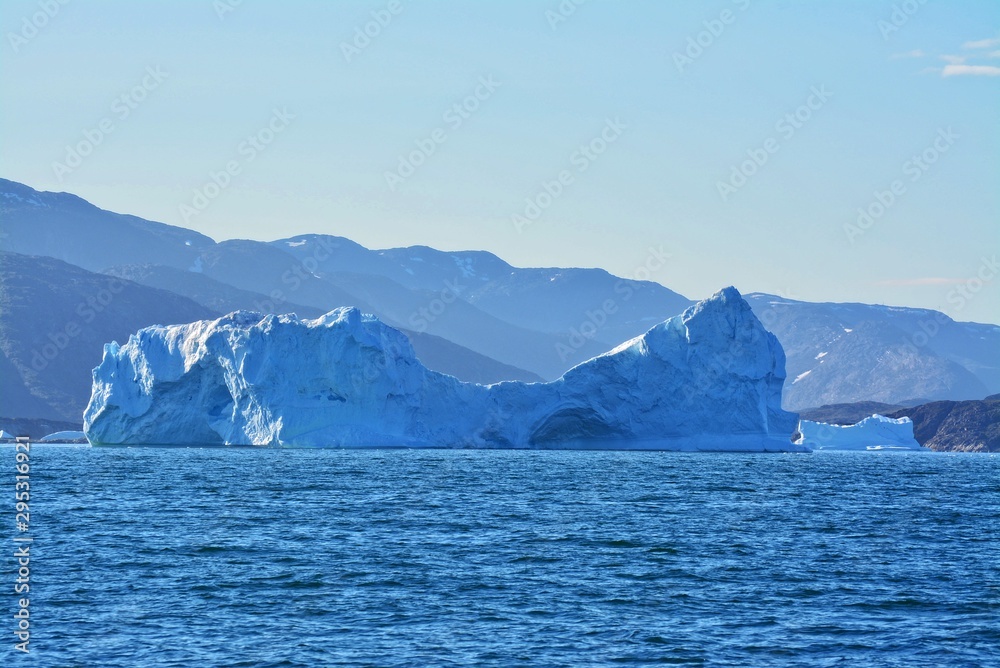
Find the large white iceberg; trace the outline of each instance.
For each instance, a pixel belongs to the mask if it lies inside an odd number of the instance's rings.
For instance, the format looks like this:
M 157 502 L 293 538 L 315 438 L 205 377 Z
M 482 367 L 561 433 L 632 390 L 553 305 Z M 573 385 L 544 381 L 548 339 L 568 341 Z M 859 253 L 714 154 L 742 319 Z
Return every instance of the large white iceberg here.
M 908 417 L 894 419 L 875 414 L 853 425 L 836 425 L 805 420 L 800 420 L 798 429 L 800 436 L 795 442 L 814 450 L 870 450 L 893 449 L 924 450 L 915 439 L 913 421 Z
M 84 416 L 86 434 L 93 444 L 219 445 L 661 449 L 806 451 L 789 440 L 798 416 L 780 409 L 785 357 L 777 338 L 765 330 L 735 288 L 727 288 L 611 351 L 579 365 L 552 383 L 505 382 L 487 386 L 465 383 L 422 366 L 404 334 L 353 308 L 340 308 L 314 320 L 237 311 L 220 319 L 183 325 L 149 327 L 132 336 L 126 345 L 107 344 L 101 365 L 94 370 L 93 394 Z

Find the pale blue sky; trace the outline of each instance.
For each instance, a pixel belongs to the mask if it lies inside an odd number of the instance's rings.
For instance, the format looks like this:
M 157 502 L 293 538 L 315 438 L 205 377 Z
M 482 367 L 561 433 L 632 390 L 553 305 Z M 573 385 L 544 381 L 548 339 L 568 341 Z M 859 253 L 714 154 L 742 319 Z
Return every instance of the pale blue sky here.
M 487 249 L 520 266 L 600 266 L 620 275 L 632 275 L 660 245 L 673 256 L 652 278 L 695 299 L 726 285 L 809 300 L 858 301 L 938 308 L 961 320 L 1000 322 L 1000 275 L 960 300 L 955 281 L 997 273 L 987 263 L 1000 249 L 1000 4 L 994 0 L 918 3 L 911 16 L 893 15 L 894 1 L 585 2 L 565 21 L 549 25 L 560 2 L 405 2 L 366 47 L 346 58 L 342 46 L 391 2 L 271 2 L 246 0 L 219 16 L 229 0 L 49 3 L 52 16 L 36 34 L 25 23 L 42 10 L 38 1 L 0 3 L 0 175 L 39 189 L 72 191 L 105 208 L 193 228 L 216 238 L 270 239 L 311 231 L 346 236 L 372 248 L 420 244 L 446 249 Z M 239 171 L 206 208 L 185 219 L 181 207 L 232 161 Z M 511 219 L 565 170 L 568 183 L 536 220 L 518 229 Z M 434 151 L 413 174 L 390 187 L 385 175 L 439 127 Z M 846 230 L 896 179 L 904 189 L 873 225 L 850 238 Z M 724 201 L 718 189 L 749 151 L 768 154 L 766 162 Z M 87 142 L 86 131 L 105 135 L 79 165 L 66 170 L 67 146 Z M 708 27 L 720 34 L 702 33 L 703 52 L 679 68 L 675 59 Z M 467 119 L 445 113 L 478 89 L 481 99 Z M 603 133 L 612 140 L 593 161 L 576 151 Z M 279 130 L 261 151 L 242 143 L 269 125 Z M 780 120 L 811 100 L 810 116 L 796 128 Z M 937 160 L 924 171 L 906 162 L 926 150 Z M 144 83 L 133 108 L 118 98 Z M 500 83 L 493 91 L 480 85 L 482 77 Z M 275 108 L 295 117 L 275 120 Z M 609 118 L 625 128 L 606 129 Z

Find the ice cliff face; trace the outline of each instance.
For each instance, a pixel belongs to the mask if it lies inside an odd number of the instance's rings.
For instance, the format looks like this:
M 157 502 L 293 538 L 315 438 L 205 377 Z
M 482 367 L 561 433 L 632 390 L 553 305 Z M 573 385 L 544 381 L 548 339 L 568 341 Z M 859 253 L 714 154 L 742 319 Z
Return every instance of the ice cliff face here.
M 469 384 L 424 368 L 403 334 L 352 308 L 339 308 L 314 321 L 239 311 L 217 320 L 142 329 L 123 346 L 107 344 L 101 365 L 95 370 L 92 396 L 84 416 L 86 436 L 95 444 L 253 445 L 351 447 L 374 446 L 443 447 L 706 449 L 718 450 L 805 450 L 789 442 L 797 417 L 780 409 L 785 357 L 776 338 L 766 331 L 734 287 L 726 289 L 610 352 L 580 364 L 552 383 L 506 382 L 488 386 Z
M 798 430 L 801 435 L 796 443 L 815 450 L 855 450 L 878 449 L 923 449 L 915 439 L 913 423 L 909 417 L 895 419 L 876 414 L 853 425 L 843 426 L 805 420 L 800 421 Z

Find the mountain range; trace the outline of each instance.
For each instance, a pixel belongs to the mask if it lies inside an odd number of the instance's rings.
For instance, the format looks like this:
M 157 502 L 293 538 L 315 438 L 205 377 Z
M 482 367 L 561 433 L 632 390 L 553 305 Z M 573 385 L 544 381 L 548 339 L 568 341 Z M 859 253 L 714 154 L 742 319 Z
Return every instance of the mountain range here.
M 850 303 L 812 303 L 781 298 L 764 294 L 751 294 L 746 297 L 765 326 L 776 335 L 785 349 L 787 379 L 784 397 L 785 406 L 796 410 L 829 404 L 874 401 L 892 404 L 910 404 L 920 401 L 943 399 L 980 399 L 1000 389 L 1000 329 L 997 325 L 959 322 L 937 311 Z
M 424 365 L 471 382 L 554 380 L 574 366 L 643 333 L 695 302 L 657 283 L 617 277 L 599 268 L 518 268 L 485 251 L 446 252 L 422 246 L 372 250 L 341 236 L 309 234 L 270 241 L 232 240 L 217 242 L 195 231 L 103 210 L 72 194 L 43 192 L 0 178 L 0 417 L 27 417 L 77 421 L 89 395 L 90 371 L 99 361 L 105 341 L 125 342 L 129 334 L 147 325 L 184 323 L 240 309 L 314 317 L 339 306 L 355 306 L 406 333 Z M 1000 390 L 1000 326 L 957 322 L 936 311 L 861 304 L 810 303 L 756 293 L 745 296 L 763 325 L 777 336 L 788 357 L 783 406 L 788 409 L 863 401 L 903 404 L 913 400 L 978 399 Z M 59 351 L 54 360 L 44 358 L 54 345 Z

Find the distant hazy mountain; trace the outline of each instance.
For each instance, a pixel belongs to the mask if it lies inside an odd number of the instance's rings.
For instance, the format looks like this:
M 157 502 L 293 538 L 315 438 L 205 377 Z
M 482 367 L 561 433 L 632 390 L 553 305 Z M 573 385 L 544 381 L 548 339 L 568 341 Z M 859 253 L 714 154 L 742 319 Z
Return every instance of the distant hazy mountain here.
M 55 259 L 0 252 L 0 417 L 67 421 L 70 426 L 80 424 L 82 413 L 91 392 L 91 370 L 100 363 L 104 344 L 114 340 L 124 344 L 132 333 L 145 326 L 157 324 L 175 324 L 213 317 L 236 309 L 256 309 L 263 296 L 224 285 L 202 275 L 165 267 L 136 266 L 117 269 L 113 275 L 96 274 Z M 536 382 L 539 376 L 500 363 L 438 337 L 406 331 L 422 361 L 431 368 L 473 382 L 488 383 L 512 379 Z M 291 309 L 307 318 L 323 314 L 320 309 L 293 304 Z M 170 284 L 174 290 L 190 293 L 196 300 L 148 284 Z
M 143 327 L 156 324 L 174 324 L 215 317 L 216 313 L 182 296 L 108 276 L 95 274 L 56 259 L 0 252 L 0 417 L 41 418 L 79 422 L 91 389 L 92 371 L 101 361 L 104 343 L 114 340 L 124 343 L 132 333 Z
M 287 301 L 277 304 L 267 296 L 234 287 L 210 278 L 204 274 L 155 265 L 131 265 L 111 269 L 107 273 L 149 286 L 173 291 L 189 298 L 216 312 L 227 313 L 237 310 L 253 310 L 268 313 L 295 313 L 304 318 L 314 318 L 326 313 L 324 309 Z M 542 381 L 541 376 L 504 364 L 440 337 L 414 332 L 401 327 L 410 340 L 421 362 L 430 369 L 452 375 L 464 381 L 487 384 L 503 380 Z
M 569 346 L 570 334 L 552 334 L 514 325 L 488 314 L 453 295 L 418 288 L 409 288 L 383 275 L 342 271 L 324 255 L 324 249 L 312 249 L 305 255 L 283 251 L 277 246 L 260 242 L 239 240 L 222 242 L 205 251 L 199 268 L 207 276 L 242 289 L 264 294 L 276 303 L 295 302 L 327 311 L 340 306 L 354 306 L 395 327 L 438 336 L 510 366 L 527 370 L 546 379 L 554 379 L 575 364 L 608 350 L 608 345 L 587 339 L 575 347 Z M 565 356 L 560 356 L 560 343 L 571 353 Z
M 40 192 L 11 181 L 0 179 L 0 250 L 55 257 L 95 272 L 126 264 L 152 264 L 199 272 L 222 283 L 267 296 L 261 310 L 280 310 L 291 304 L 304 304 L 325 311 L 341 306 L 355 306 L 399 328 L 446 339 L 506 365 L 530 372 L 526 378 L 521 371 L 506 379 L 556 378 L 572 366 L 603 352 L 618 342 L 618 335 L 580 337 L 568 328 L 549 331 L 499 318 L 447 292 L 447 286 L 426 287 L 432 279 L 410 281 L 405 268 L 391 269 L 392 260 L 344 239 L 339 239 L 338 261 L 317 271 L 316 262 L 329 256 L 332 247 L 325 246 L 298 250 L 286 243 L 274 244 L 245 240 L 216 242 L 193 231 L 102 210 L 75 196 L 63 193 Z M 565 303 L 581 300 L 566 294 Z M 530 308 L 520 320 L 530 321 Z M 581 311 L 578 322 L 587 316 Z M 599 298 L 593 308 L 601 308 Z
M 759 293 L 746 296 L 756 314 L 783 345 L 787 357 L 784 405 L 793 410 L 829 404 L 875 401 L 891 404 L 905 404 L 914 399 L 979 399 L 1000 389 L 1000 326 L 957 322 L 936 311 L 860 304 L 814 303 L 796 301 Z
M 482 251 L 445 252 L 422 246 L 371 251 L 347 239 L 322 235 L 304 235 L 272 242 L 276 246 L 295 255 L 304 262 L 314 261 L 321 271 L 384 276 L 408 288 L 457 296 L 492 316 L 522 328 L 571 336 L 575 329 L 610 347 L 644 333 L 652 326 L 682 311 L 694 302 L 656 283 L 618 278 L 601 269 L 515 268 L 493 254 Z
M 279 313 L 294 312 L 303 317 L 314 317 L 323 313 L 321 309 L 285 301 L 278 307 L 265 296 L 248 290 L 244 290 L 216 280 L 202 273 L 187 271 L 167 266 L 148 264 L 130 264 L 107 269 L 102 273 L 132 281 L 146 286 L 170 291 L 188 298 L 217 313 L 224 314 L 237 310 L 252 310 L 264 313 Z
M 324 312 L 339 306 L 354 305 L 409 333 L 429 366 L 470 379 L 465 361 L 446 368 L 459 351 L 435 355 L 417 339 L 441 338 L 507 366 L 491 367 L 486 361 L 482 378 L 524 379 L 522 369 L 548 380 L 559 376 L 570 367 L 646 331 L 652 325 L 683 310 L 691 302 L 658 284 L 618 278 L 598 269 L 519 269 L 483 251 L 444 252 L 421 246 L 373 251 L 342 237 L 306 235 L 270 242 L 236 240 L 217 243 L 195 232 L 101 210 L 72 195 L 40 192 L 14 182 L 0 180 L 0 249 L 57 257 L 94 271 L 129 264 L 159 265 L 181 270 L 160 285 L 190 296 L 211 309 L 252 298 L 255 309 L 278 312 L 309 307 Z M 790 409 L 862 401 L 904 404 L 910 399 L 979 399 L 1000 389 L 1000 326 L 956 322 L 935 311 L 856 304 L 807 303 L 761 294 L 746 296 L 766 328 L 775 333 L 788 355 L 784 405 Z M 202 295 L 198 275 L 215 281 L 214 288 Z
M 215 243 L 212 239 L 193 231 L 103 210 L 72 194 L 64 193 L 40 192 L 18 183 L 0 178 L 0 250 L 24 254 L 54 257 L 92 271 L 97 271 L 122 263 L 122 257 L 131 262 L 152 262 L 188 268 L 202 251 Z
M 304 269 L 296 259 L 267 243 L 249 240 L 231 240 L 219 243 L 205 250 L 199 260 L 197 267 L 199 272 L 219 282 L 225 283 L 243 290 L 265 295 L 269 302 L 256 310 L 268 310 L 268 305 L 279 311 L 286 309 L 288 303 L 302 304 L 320 309 L 323 313 L 340 306 L 355 306 L 368 313 L 374 310 L 373 305 Z

